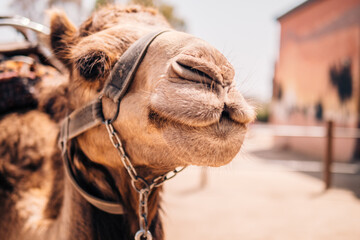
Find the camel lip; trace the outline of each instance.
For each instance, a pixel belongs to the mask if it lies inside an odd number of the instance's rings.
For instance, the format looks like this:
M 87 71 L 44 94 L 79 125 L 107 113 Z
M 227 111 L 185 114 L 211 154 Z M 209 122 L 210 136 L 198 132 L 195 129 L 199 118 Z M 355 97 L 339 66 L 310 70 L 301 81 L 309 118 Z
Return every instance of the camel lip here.
M 247 129 L 247 124 L 240 122 L 232 118 L 230 113 L 228 112 L 226 108 L 225 107 L 221 114 L 218 122 L 220 125 L 223 124 L 228 124 L 230 123 L 239 126 L 239 127 Z
M 228 124 L 232 124 L 237 125 L 237 126 L 242 128 L 246 128 L 246 124 L 237 121 L 232 118 L 230 113 L 224 109 L 223 109 L 218 118 L 214 118 L 210 123 L 210 121 L 205 124 L 204 123 L 198 124 L 189 124 L 189 122 L 185 122 L 165 115 L 158 111 L 150 107 L 149 106 L 148 114 L 148 118 L 149 122 L 156 126 L 157 128 L 161 128 L 165 127 L 169 125 L 188 128 L 191 129 L 195 129 L 206 128 L 214 126 L 219 126 Z

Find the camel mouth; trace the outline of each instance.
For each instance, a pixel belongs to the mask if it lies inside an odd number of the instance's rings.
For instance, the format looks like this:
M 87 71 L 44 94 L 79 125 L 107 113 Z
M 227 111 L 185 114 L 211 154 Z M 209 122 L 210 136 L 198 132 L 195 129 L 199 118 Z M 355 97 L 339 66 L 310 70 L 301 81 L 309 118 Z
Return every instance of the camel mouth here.
M 193 124 L 193 122 L 185 121 L 180 120 L 182 119 L 177 119 L 166 114 L 157 111 L 153 108 L 149 108 L 148 115 L 148 119 L 150 123 L 160 129 L 164 128 L 168 126 L 171 126 L 179 128 L 185 128 L 189 130 L 198 130 L 202 128 L 210 128 L 215 127 L 220 129 L 229 125 L 236 126 L 237 128 L 246 129 L 247 125 L 232 118 L 230 113 L 225 109 L 220 113 L 219 113 L 217 118 L 212 121 L 205 124 Z
M 223 124 L 224 120 L 228 120 L 239 126 L 243 127 L 249 123 L 253 118 L 254 113 L 246 103 L 237 91 L 233 90 L 225 91 L 223 88 L 222 91 L 211 91 L 205 88 L 203 84 L 199 84 L 186 81 L 180 81 L 180 79 L 170 80 L 164 79 L 156 88 L 150 97 L 150 103 L 148 106 L 152 111 L 166 120 L 191 127 L 206 127 L 215 124 Z
M 239 123 L 237 122 L 232 119 L 231 120 L 230 113 L 228 111 L 224 110 L 224 112 L 223 110 L 219 119 L 219 123 L 221 123 L 225 121 L 233 121 L 238 124 L 243 125 L 245 124 Z
M 240 149 L 244 140 L 247 130 L 247 125 L 234 121 L 231 117 L 229 112 L 225 111 L 222 112 L 216 122 L 206 126 L 192 126 L 182 122 L 166 117 L 150 108 L 149 110 L 148 116 L 149 118 L 149 123 L 160 131 L 165 141 L 169 147 L 178 153 L 176 157 L 190 165 L 218 167 L 225 165 L 231 161 Z M 187 149 L 187 151 L 183 151 L 183 149 Z

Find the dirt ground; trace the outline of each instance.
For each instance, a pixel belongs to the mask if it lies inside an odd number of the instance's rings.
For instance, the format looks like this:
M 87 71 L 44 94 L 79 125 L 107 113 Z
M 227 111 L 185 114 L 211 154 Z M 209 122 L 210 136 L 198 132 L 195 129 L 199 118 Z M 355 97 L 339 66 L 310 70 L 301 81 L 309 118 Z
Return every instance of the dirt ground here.
M 251 135 L 246 141 L 244 147 L 231 164 L 220 168 L 211 168 L 205 171 L 201 168 L 192 167 L 185 170 L 175 178 L 165 184 L 164 199 L 164 221 L 167 240 L 227 240 L 231 239 L 240 240 L 360 240 L 360 176 L 359 165 L 353 164 L 335 166 L 336 177 L 332 188 L 327 191 L 323 191 L 323 184 L 319 177 L 321 168 L 318 162 L 301 160 L 302 156 L 292 153 L 286 153 L 292 164 L 287 161 L 281 164 L 285 153 L 272 150 L 272 138 Z

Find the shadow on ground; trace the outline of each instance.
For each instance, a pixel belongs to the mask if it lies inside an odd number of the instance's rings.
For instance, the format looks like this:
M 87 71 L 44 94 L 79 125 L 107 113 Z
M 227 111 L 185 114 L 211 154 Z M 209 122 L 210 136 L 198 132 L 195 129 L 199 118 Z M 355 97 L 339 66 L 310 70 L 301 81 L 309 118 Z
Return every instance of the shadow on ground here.
M 321 159 L 317 159 L 287 150 L 273 149 L 265 149 L 252 151 L 250 152 L 255 156 L 265 160 L 267 163 L 281 165 L 287 168 L 291 171 L 299 172 L 318 179 L 321 180 L 322 178 L 322 164 Z M 345 189 L 353 192 L 356 197 L 360 199 L 360 161 L 349 163 L 334 163 L 332 167 L 332 180 L 331 187 Z

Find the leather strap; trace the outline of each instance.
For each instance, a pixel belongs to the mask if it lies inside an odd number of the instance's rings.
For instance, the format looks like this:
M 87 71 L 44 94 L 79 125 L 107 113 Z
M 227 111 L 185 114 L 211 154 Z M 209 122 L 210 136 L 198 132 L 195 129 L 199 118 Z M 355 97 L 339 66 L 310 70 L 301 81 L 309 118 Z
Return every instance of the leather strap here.
M 64 162 L 65 168 L 66 173 L 69 178 L 71 183 L 81 196 L 91 204 L 101 210 L 108 213 L 115 214 L 124 214 L 125 212 L 123 205 L 119 203 L 110 201 L 107 201 L 94 196 L 85 191 L 84 189 L 79 186 L 75 179 L 72 170 L 71 172 L 70 160 L 68 155 L 68 151 L 63 151 L 62 156 Z
M 166 31 L 161 31 L 157 32 L 151 33 L 140 39 L 131 46 L 129 48 L 121 57 L 114 67 L 107 82 L 103 91 L 103 95 L 111 99 L 116 103 L 120 101 L 125 94 L 130 84 L 133 79 L 140 64 L 146 53 L 148 47 L 152 42 L 155 38 Z
M 100 100 L 95 100 L 86 105 L 85 106 L 74 111 L 71 114 L 64 118 L 61 124 L 60 139 L 64 143 L 73 138 L 81 134 L 89 129 L 94 127 L 98 125 L 103 122 L 102 109 L 102 104 Z
M 139 39 L 125 51 L 113 68 L 102 92 L 100 95 L 110 98 L 119 105 L 136 73 L 137 69 L 145 55 L 148 47 L 157 36 L 169 30 L 165 30 L 151 33 Z M 60 138 L 60 142 L 65 143 L 69 140 L 98 125 L 104 121 L 102 110 L 101 98 L 100 100 L 96 100 L 74 111 L 64 119 L 61 125 Z
M 67 146 L 67 142 L 88 130 L 104 122 L 105 120 L 103 116 L 101 97 L 74 111 L 62 120 L 59 138 L 59 146 L 62 151 L 62 153 L 65 169 L 70 181 L 76 190 L 90 203 L 103 211 L 113 214 L 124 214 L 124 209 L 121 203 L 106 201 L 98 198 L 88 193 L 78 185 L 70 168 L 71 164 L 68 153 Z M 149 46 L 156 37 L 169 30 L 153 32 L 139 39 L 125 51 L 113 68 L 102 92 L 100 96 L 108 97 L 118 104 L 118 110 L 116 115 L 113 120 L 116 118 L 119 111 L 120 102 L 131 83 L 141 62 L 144 57 Z

